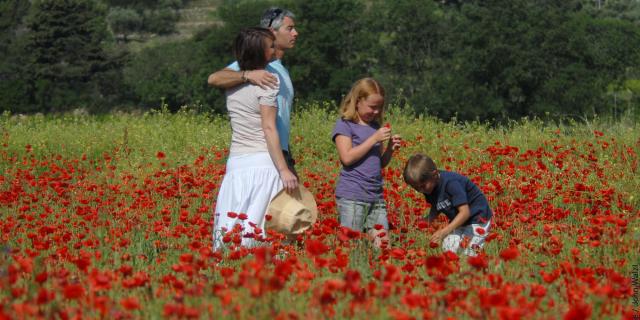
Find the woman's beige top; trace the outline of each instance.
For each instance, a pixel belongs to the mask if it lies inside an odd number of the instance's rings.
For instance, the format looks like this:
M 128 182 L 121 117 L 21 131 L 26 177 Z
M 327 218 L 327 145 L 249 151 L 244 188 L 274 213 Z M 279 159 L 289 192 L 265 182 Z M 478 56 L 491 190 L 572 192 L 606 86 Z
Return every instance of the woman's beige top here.
M 226 92 L 227 96 L 226 103 L 232 130 L 232 136 L 230 150 L 230 154 L 241 154 L 261 152 L 268 152 L 265 136 L 262 126 L 261 120 L 260 105 L 269 106 L 277 108 L 276 97 L 279 90 L 279 81 L 275 88 L 271 88 L 263 89 L 259 86 L 247 83 L 227 90 Z

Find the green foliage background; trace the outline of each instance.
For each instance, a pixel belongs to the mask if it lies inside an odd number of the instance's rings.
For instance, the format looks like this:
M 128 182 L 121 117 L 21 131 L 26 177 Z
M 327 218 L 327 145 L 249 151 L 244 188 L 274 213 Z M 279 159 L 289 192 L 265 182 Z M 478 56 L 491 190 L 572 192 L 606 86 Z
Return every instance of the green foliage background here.
M 524 117 L 553 117 L 588 118 L 596 114 L 637 117 L 640 93 L 637 84 L 640 72 L 640 1 L 604 0 L 535 1 L 519 0 L 469 0 L 447 1 L 419 0 L 334 0 L 312 1 L 293 0 L 275 1 L 260 0 L 222 1 L 211 18 L 221 22 L 189 38 L 165 42 L 134 51 L 127 50 L 128 36 L 137 32 L 172 33 L 175 29 L 178 9 L 184 7 L 189 1 L 47 0 L 1 0 L 0 20 L 0 110 L 18 113 L 66 111 L 82 107 L 98 113 L 118 109 L 148 109 L 165 102 L 174 112 L 186 104 L 217 113 L 224 113 L 224 93 L 206 86 L 207 75 L 232 63 L 231 42 L 240 28 L 256 25 L 263 10 L 273 5 L 285 7 L 296 13 L 296 26 L 300 34 L 295 48 L 285 55 L 284 62 L 289 68 L 296 91 L 297 105 L 312 101 L 338 102 L 356 79 L 365 76 L 377 77 L 386 88 L 388 100 L 410 107 L 418 114 L 426 114 L 448 119 L 493 121 Z

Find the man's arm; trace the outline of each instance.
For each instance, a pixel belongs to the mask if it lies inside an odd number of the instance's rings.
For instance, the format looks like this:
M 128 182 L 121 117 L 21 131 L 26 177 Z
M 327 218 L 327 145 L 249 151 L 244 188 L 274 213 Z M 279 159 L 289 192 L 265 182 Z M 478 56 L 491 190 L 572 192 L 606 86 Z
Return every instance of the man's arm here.
M 226 68 L 210 74 L 208 78 L 208 83 L 210 86 L 225 89 L 231 88 L 242 84 L 246 82 L 249 82 L 253 84 L 258 85 L 264 89 L 269 88 L 276 88 L 277 84 L 277 79 L 275 75 L 265 70 L 236 71 L 228 68 Z

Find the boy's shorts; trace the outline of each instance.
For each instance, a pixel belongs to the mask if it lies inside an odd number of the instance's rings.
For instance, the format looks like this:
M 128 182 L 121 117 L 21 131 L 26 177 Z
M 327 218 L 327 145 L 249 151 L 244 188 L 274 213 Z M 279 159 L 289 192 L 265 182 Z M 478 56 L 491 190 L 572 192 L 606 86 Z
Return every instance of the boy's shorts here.
M 479 249 L 483 247 L 486 238 L 490 230 L 491 223 L 491 219 L 483 224 L 472 224 L 456 228 L 455 230 L 444 238 L 442 242 L 442 247 L 444 251 L 449 251 L 457 253 L 466 237 L 469 240 L 462 253 L 468 256 L 476 256 Z
M 336 198 L 337 210 L 340 216 L 340 223 L 341 225 L 357 231 L 364 232 L 374 228 L 375 225 L 381 225 L 385 231 L 389 229 L 387 215 L 386 204 L 384 200 L 382 199 L 370 202 L 345 199 L 343 198 Z

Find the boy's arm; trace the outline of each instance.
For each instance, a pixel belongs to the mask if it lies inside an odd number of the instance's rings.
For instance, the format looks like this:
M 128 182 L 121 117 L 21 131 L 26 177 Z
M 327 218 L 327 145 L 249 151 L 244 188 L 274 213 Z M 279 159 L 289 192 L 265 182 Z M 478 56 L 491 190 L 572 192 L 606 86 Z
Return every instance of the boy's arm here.
M 427 217 L 427 221 L 430 223 L 434 221 L 438 215 L 436 208 L 432 205 L 430 209 L 429 213 Z
M 236 71 L 228 68 L 226 68 L 210 74 L 208 78 L 208 84 L 211 86 L 226 89 L 234 87 L 247 82 L 257 85 L 264 89 L 269 88 L 277 88 L 277 77 L 271 73 L 265 70 Z
M 454 219 L 446 226 L 438 230 L 431 235 L 430 240 L 432 242 L 441 242 L 446 236 L 452 232 L 457 228 L 461 226 L 469 219 L 470 215 L 470 209 L 468 204 L 465 204 L 458 206 L 458 213 Z

